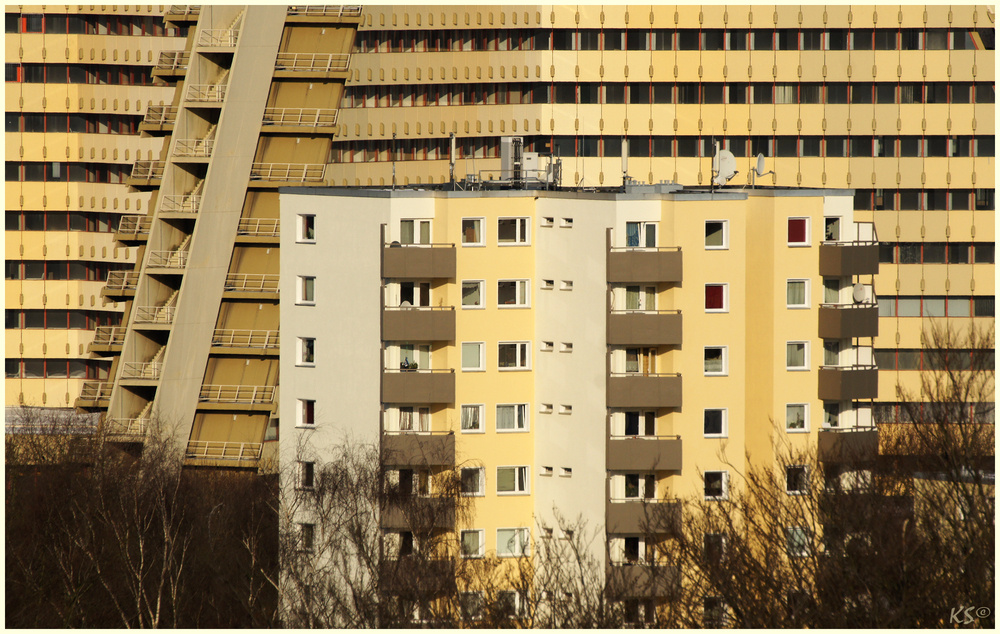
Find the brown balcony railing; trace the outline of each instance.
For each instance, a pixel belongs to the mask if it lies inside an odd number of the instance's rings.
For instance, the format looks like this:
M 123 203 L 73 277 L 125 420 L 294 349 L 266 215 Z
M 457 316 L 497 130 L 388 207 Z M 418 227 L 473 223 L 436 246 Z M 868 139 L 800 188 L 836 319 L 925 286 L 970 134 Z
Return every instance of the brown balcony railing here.
M 453 341 L 455 337 L 455 307 L 385 307 L 383 315 L 383 340 L 390 341 L 407 341 L 412 342 L 435 341 Z
M 856 242 L 825 242 L 820 245 L 819 258 L 819 275 L 834 277 L 877 274 L 879 269 L 878 248 L 878 241 L 858 241 Z
M 455 437 L 453 432 L 385 432 L 382 437 L 382 453 L 385 464 L 395 466 L 428 466 L 455 465 Z
M 349 68 L 350 54 L 295 53 L 278 53 L 275 65 L 275 71 L 314 72 L 344 72 Z
M 656 566 L 646 563 L 636 563 L 630 564 L 611 564 L 607 570 L 607 594 L 612 597 L 620 598 L 629 597 L 647 598 L 656 597 L 666 597 L 678 586 L 680 577 L 678 568 L 673 566 Z
M 607 383 L 607 406 L 626 408 L 680 408 L 682 403 L 682 379 L 679 374 L 635 373 L 628 372 L 624 373 L 611 373 Z
M 607 341 L 608 345 L 641 346 L 680 345 L 682 340 L 682 314 L 676 310 L 647 311 L 629 310 L 613 310 L 608 318 Z
M 822 338 L 829 338 L 836 339 L 860 337 L 874 337 L 878 335 L 878 308 L 876 303 L 861 303 L 857 304 L 822 304 L 819 309 L 818 335 Z
M 266 108 L 262 121 L 262 126 L 321 127 L 331 127 L 337 124 L 339 110 L 335 109 L 273 108 Z
M 392 243 L 383 246 L 383 272 L 385 277 L 400 279 L 427 279 L 454 278 L 456 273 L 456 249 L 454 244 L 403 245 Z
M 659 471 L 664 470 L 680 470 L 682 466 L 682 442 L 680 436 L 610 436 L 607 441 L 606 449 L 607 461 L 607 468 L 613 470 Z
M 680 247 L 664 248 L 626 248 L 612 248 L 608 258 L 607 271 L 608 281 L 614 283 L 629 283 L 682 282 L 682 255 Z
M 454 528 L 456 503 L 454 498 L 446 497 L 433 497 L 409 495 L 390 495 L 381 516 L 381 524 L 384 529 L 395 530 L 411 530 L 415 532 L 422 532 L 430 528 L 441 529 L 447 529 Z
M 608 533 L 667 534 L 673 536 L 679 536 L 681 532 L 681 504 L 679 500 L 669 499 L 656 499 L 624 498 L 622 499 L 610 499 L 606 505 L 606 524 Z
M 430 369 L 407 370 L 385 369 L 383 373 L 383 402 L 389 403 L 427 404 L 444 403 L 453 403 L 455 398 L 455 370 L 447 369 L 436 370 Z
M 818 397 L 822 400 L 857 400 L 878 398 L 878 374 L 877 367 L 873 365 L 848 365 L 846 366 L 821 366 L 818 375 Z
M 877 457 L 879 446 L 878 431 L 876 427 L 841 427 L 836 428 L 823 428 L 819 430 L 817 451 L 819 460 L 829 462 L 865 462 L 873 460 Z

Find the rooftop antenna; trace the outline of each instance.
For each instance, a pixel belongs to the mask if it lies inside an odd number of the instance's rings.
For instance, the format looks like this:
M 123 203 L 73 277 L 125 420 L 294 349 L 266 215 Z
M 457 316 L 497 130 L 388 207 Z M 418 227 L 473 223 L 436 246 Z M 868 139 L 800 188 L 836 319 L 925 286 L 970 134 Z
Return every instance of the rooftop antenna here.
M 455 188 L 455 171 L 456 149 L 456 136 L 453 131 L 450 135 L 449 171 L 450 177 L 450 181 L 453 191 Z
M 712 184 L 720 187 L 725 185 L 738 173 L 736 169 L 737 164 L 734 155 L 729 150 L 719 150 L 719 143 L 716 143 L 717 150 L 712 162 L 712 173 L 713 175 Z
M 758 153 L 755 166 L 750 171 L 750 181 L 751 187 L 753 190 L 757 178 L 767 175 L 774 175 L 775 173 L 773 170 L 765 172 L 765 159 L 762 153 Z
M 623 187 L 629 181 L 628 173 L 628 169 L 629 147 L 627 137 L 622 136 L 621 151 L 621 166 L 623 178 Z
M 392 135 L 393 142 L 392 153 L 392 189 L 394 190 L 396 186 L 396 135 L 395 131 Z

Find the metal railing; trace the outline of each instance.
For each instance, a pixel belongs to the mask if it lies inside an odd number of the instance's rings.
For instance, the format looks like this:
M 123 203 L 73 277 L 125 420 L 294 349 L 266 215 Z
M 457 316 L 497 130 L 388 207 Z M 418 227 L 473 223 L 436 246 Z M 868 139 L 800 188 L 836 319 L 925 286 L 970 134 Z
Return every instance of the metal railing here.
M 653 252 L 681 252 L 681 246 L 671 247 L 655 247 L 633 246 L 625 246 L 623 247 L 610 247 L 612 252 L 642 251 Z
M 175 310 L 175 306 L 140 306 L 136 308 L 134 321 L 138 323 L 172 324 L 174 318 Z
M 110 418 L 105 421 L 105 433 L 110 437 L 120 437 L 141 438 L 145 437 L 148 428 L 150 424 L 150 418 Z
M 244 348 L 275 349 L 279 348 L 280 342 L 279 331 L 275 330 L 224 329 L 215 329 L 212 336 L 212 346 L 232 348 Z
M 200 32 L 197 45 L 207 47 L 233 47 L 236 45 L 240 31 L 239 29 L 205 29 Z
M 130 178 L 138 180 L 153 180 L 162 179 L 166 164 L 164 161 L 156 161 L 144 160 L 135 162 L 131 171 Z
M 156 268 L 186 268 L 187 265 L 189 252 L 185 250 L 171 251 L 150 251 L 146 266 Z
M 280 71 L 313 72 L 332 72 L 345 71 L 349 68 L 350 54 L 299 53 L 278 53 L 275 65 L 275 70 Z
M 259 461 L 262 447 L 262 443 L 247 443 L 216 441 L 189 441 L 185 454 L 185 458 L 236 461 L 250 461 L 254 462 Z
M 339 109 L 330 109 L 278 108 L 265 108 L 262 124 L 264 126 L 289 126 L 312 127 L 328 127 L 337 124 Z
M 175 146 L 174 155 L 180 157 L 210 157 L 214 147 L 214 139 L 178 139 Z
M 97 327 L 95 331 L 95 336 L 92 342 L 95 345 L 118 345 L 124 342 L 126 332 L 126 328 L 118 326 L 110 327 L 105 326 L 103 327 Z
M 648 314 L 652 315 L 665 314 L 681 314 L 682 311 L 677 309 L 631 309 L 626 308 L 622 309 L 612 309 L 611 314 Z
M 200 14 L 201 5 L 170 5 L 167 11 L 167 15 L 173 15 L 196 16 Z
M 250 181 L 299 182 L 315 182 L 322 181 L 325 173 L 325 164 L 263 163 L 253 163 L 251 168 Z
M 159 211 L 171 213 L 190 213 L 194 214 L 199 212 L 202 196 L 196 195 L 173 194 L 163 196 L 160 202 Z
M 624 439 L 635 440 L 652 440 L 673 439 L 680 440 L 681 436 L 679 434 L 655 435 L 629 435 L 614 433 L 610 434 L 610 438 L 616 440 Z
M 206 402 L 240 404 L 273 403 L 275 388 L 271 386 L 218 385 L 214 384 L 201 386 L 199 397 L 199 402 Z
M 681 377 L 681 373 L 669 373 L 647 372 L 641 370 L 633 371 L 625 371 L 611 372 L 610 377 L 652 377 L 656 378 L 669 377 Z
M 113 382 L 100 382 L 86 381 L 82 386 L 80 398 L 83 400 L 100 400 L 110 398 L 113 386 Z
M 280 276 L 277 274 L 228 274 L 225 283 L 224 290 L 229 291 L 271 293 L 277 293 L 279 289 L 279 280 Z
M 187 101 L 201 102 L 221 102 L 225 99 L 227 88 L 227 84 L 193 84 L 188 87 L 186 98 Z
M 117 232 L 123 234 L 134 235 L 150 233 L 149 232 L 153 220 L 147 216 L 133 215 L 122 216 Z
M 154 125 L 163 125 L 175 123 L 178 112 L 177 106 L 156 106 L 150 105 L 144 115 L 143 124 Z
M 190 54 L 188 51 L 178 50 L 176 51 L 161 51 L 159 55 L 155 70 L 182 70 L 187 68 L 190 62 Z
M 241 219 L 238 224 L 237 235 L 256 237 L 272 237 L 276 238 L 280 236 L 280 220 L 269 218 L 254 219 Z
M 363 8 L 359 5 L 300 5 L 288 7 L 288 15 L 316 16 L 331 17 L 360 17 Z
M 122 377 L 134 379 L 158 379 L 162 369 L 162 362 L 124 362 L 122 369 Z
M 138 273 L 131 271 L 111 271 L 108 275 L 106 286 L 107 290 L 116 291 L 135 290 L 138 282 Z

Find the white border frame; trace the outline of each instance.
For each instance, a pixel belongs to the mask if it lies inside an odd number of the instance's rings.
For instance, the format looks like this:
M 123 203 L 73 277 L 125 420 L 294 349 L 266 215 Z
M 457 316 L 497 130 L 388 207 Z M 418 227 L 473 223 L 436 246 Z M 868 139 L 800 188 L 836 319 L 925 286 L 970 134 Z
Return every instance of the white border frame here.
M 532 368 L 532 348 L 531 341 L 497 341 L 497 367 L 498 371 L 503 372 L 530 371 Z M 526 358 L 521 360 L 525 364 L 513 367 L 505 368 L 499 366 L 500 348 L 503 345 L 524 345 L 524 350 Z
M 479 491 L 474 493 L 469 493 L 461 491 L 461 472 L 460 475 L 460 497 L 485 497 L 486 488 L 485 467 L 479 466 L 481 467 L 460 467 L 461 471 L 468 470 L 473 470 L 477 471 L 479 475 L 478 479 L 479 485 Z
M 786 364 L 786 370 L 790 372 L 805 372 L 809 371 L 811 366 L 810 343 L 808 340 L 790 340 L 786 342 L 785 350 Z M 803 344 L 804 360 L 804 366 L 789 366 L 787 357 L 788 353 L 788 347 L 791 345 L 796 345 L 799 344 Z
M 459 230 L 460 228 L 459 245 L 462 247 L 485 247 L 487 243 L 487 237 L 485 217 L 463 217 L 460 219 Z M 467 220 L 478 220 L 480 223 L 480 242 L 476 243 L 468 243 L 464 242 L 465 233 L 461 225 Z
M 796 248 L 807 247 L 811 247 L 811 218 L 807 216 L 792 216 L 787 218 L 784 229 L 785 237 L 784 235 L 788 247 Z M 792 220 L 804 220 L 806 225 L 805 229 L 805 234 L 806 238 L 805 242 L 793 242 L 789 241 L 788 236 L 789 222 Z
M 497 433 L 507 434 L 512 433 L 524 433 L 530 431 L 530 403 L 524 402 L 517 403 L 495 403 L 495 415 L 494 428 Z M 497 427 L 499 417 L 496 413 L 496 408 L 508 406 L 515 408 L 515 422 L 517 417 L 517 406 L 524 406 L 525 419 L 523 428 L 503 429 Z
M 499 484 L 499 469 L 516 469 L 521 468 L 525 469 L 525 491 L 501 491 L 497 489 L 496 494 L 499 496 L 508 496 L 531 495 L 531 484 L 530 475 L 531 477 L 530 465 L 499 465 L 496 467 L 497 475 L 497 488 Z M 515 470 L 515 487 L 517 483 L 517 476 Z
M 485 310 L 486 306 L 485 283 L 485 279 L 463 279 L 460 283 L 460 308 L 463 310 Z M 478 283 L 480 288 L 480 305 L 467 305 L 461 303 L 464 299 L 463 286 L 469 283 Z
M 786 308 L 790 310 L 807 310 L 811 308 L 811 283 L 810 285 L 811 280 L 807 278 L 786 278 L 786 285 L 785 297 L 786 301 Z M 801 305 L 788 304 L 788 285 L 793 282 L 800 282 L 804 283 L 804 290 L 805 304 Z
M 705 240 L 707 240 L 707 227 L 708 223 L 722 223 L 723 227 L 723 244 L 720 246 L 709 245 L 705 242 L 704 247 L 705 250 L 714 250 L 716 251 L 729 249 L 729 219 L 705 219 Z
M 486 424 L 485 417 L 485 407 L 483 403 L 463 403 L 459 405 L 459 431 L 463 434 L 481 434 L 485 433 Z M 479 421 L 480 425 L 480 429 L 462 429 L 462 409 L 467 407 L 477 407 L 480 411 Z
M 519 558 L 531 557 L 531 547 L 530 530 L 526 527 L 496 527 L 495 542 L 496 546 L 495 551 L 497 558 L 508 558 L 512 559 Z M 500 542 L 499 531 L 504 530 L 522 531 L 522 534 L 526 535 L 524 545 L 524 554 L 501 554 L 499 548 Z
M 499 216 L 497 219 L 497 246 L 502 247 L 527 246 L 531 245 L 531 216 Z M 525 229 L 527 236 L 521 236 L 524 240 L 504 243 L 499 240 L 499 224 L 501 220 L 524 220 Z M 518 233 L 519 229 L 515 228 L 515 233 Z M 516 223 L 515 226 L 516 228 L 519 223 Z
M 297 275 L 296 305 L 303 306 L 316 306 L 316 275 Z M 313 285 L 313 297 L 311 300 L 305 299 L 305 282 L 311 278 Z
M 703 408 L 702 434 L 704 438 L 728 438 L 728 408 L 718 407 L 714 408 L 713 407 Z M 704 419 L 704 414 L 709 411 L 722 411 L 722 432 L 718 434 L 710 434 L 705 432 L 704 427 L 705 422 Z
M 523 309 L 531 307 L 530 279 L 524 278 L 506 278 L 497 280 L 497 308 L 506 310 L 509 309 Z M 519 283 L 523 282 L 524 294 L 524 303 L 506 304 L 499 303 L 500 295 L 499 285 L 504 282 L 515 282 L 515 299 L 517 299 Z
M 703 347 L 703 376 L 728 376 L 728 345 L 711 345 Z M 723 370 L 720 372 L 709 372 L 704 369 L 705 357 L 705 352 L 709 349 L 722 349 L 722 354 Z
M 810 410 L 809 403 L 795 402 L 785 403 L 784 424 L 786 433 L 808 433 L 810 429 Z M 790 406 L 799 406 L 803 407 L 803 428 L 799 429 L 788 428 L 788 417 L 787 408 Z
M 461 366 L 461 371 L 466 372 L 485 372 L 485 341 L 462 341 L 459 348 L 460 356 L 459 360 L 461 365 L 463 363 L 463 357 L 464 357 L 462 348 L 468 344 L 474 344 L 479 346 L 480 354 L 479 367 L 473 368 L 467 368 L 462 365 Z
M 704 313 L 728 313 L 730 305 L 729 290 L 729 283 L 705 283 L 705 289 L 711 286 L 721 286 L 723 289 L 723 308 L 719 309 L 704 307 Z

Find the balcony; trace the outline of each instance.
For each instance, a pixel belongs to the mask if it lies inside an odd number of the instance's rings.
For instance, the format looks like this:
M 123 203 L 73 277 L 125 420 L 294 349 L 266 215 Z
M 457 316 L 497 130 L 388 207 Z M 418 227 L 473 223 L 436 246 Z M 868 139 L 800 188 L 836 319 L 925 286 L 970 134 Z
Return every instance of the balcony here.
M 846 400 L 873 399 L 878 397 L 878 372 L 875 366 L 852 365 L 850 366 L 820 366 L 818 380 L 818 398 L 825 400 L 841 401 Z
M 190 52 L 181 50 L 175 51 L 161 51 L 159 55 L 157 63 L 152 72 L 153 77 L 177 79 L 182 79 L 185 75 L 190 62 Z
M 126 327 L 96 327 L 95 336 L 88 348 L 88 352 L 99 354 L 113 353 L 120 352 L 125 339 Z
M 232 48 L 236 46 L 240 33 L 240 29 L 204 29 L 198 34 L 197 45 L 203 48 Z
M 189 102 L 212 104 L 220 104 L 224 102 L 227 91 L 227 84 L 192 84 L 187 87 L 185 95 L 185 100 Z
M 252 163 L 249 180 L 258 186 L 278 187 L 300 185 L 304 183 L 323 184 L 326 164 L 262 163 Z
M 339 109 L 295 108 L 265 108 L 261 127 L 265 131 L 314 131 L 319 128 L 332 128 L 336 126 L 338 118 Z
M 681 504 L 679 500 L 633 499 L 635 500 L 616 500 L 606 502 L 606 524 L 608 533 L 627 534 L 665 535 L 676 537 L 681 535 Z
M 382 455 L 386 466 L 410 467 L 451 466 L 455 464 L 455 435 L 451 432 L 401 432 L 393 433 L 385 432 L 382 437 Z
M 159 379 L 162 369 L 162 362 L 122 362 L 121 379 L 154 381 Z
M 677 567 L 671 566 L 655 566 L 650 564 L 636 563 L 634 564 L 615 564 L 608 566 L 606 573 L 607 583 L 607 595 L 616 598 L 643 598 L 666 597 L 678 586 L 680 577 Z
M 131 297 L 135 295 L 139 274 L 134 271 L 110 271 L 105 287 L 101 291 L 102 296 L 115 299 L 123 299 Z
M 115 240 L 127 243 L 136 243 L 143 242 L 147 240 L 152 223 L 152 219 L 148 216 L 132 215 L 126 215 L 121 217 L 119 225 L 115 235 Z
M 145 439 L 147 430 L 150 424 L 150 418 L 111 418 L 105 420 L 104 431 L 108 440 L 130 442 L 140 442 Z
M 666 282 L 677 283 L 682 281 L 682 255 L 679 247 L 654 249 L 650 248 L 612 248 L 608 256 L 607 265 L 607 281 L 611 283 L 651 283 Z
M 454 244 L 405 245 L 394 243 L 383 247 L 383 277 L 397 279 L 454 279 L 456 272 L 456 249 Z
M 302 53 L 278 53 L 275 64 L 274 78 L 333 78 L 346 75 L 350 61 L 350 54 Z
M 682 380 L 679 374 L 612 373 L 607 382 L 607 407 L 624 408 L 680 408 L 682 403 Z
M 77 401 L 77 406 L 84 408 L 95 408 L 99 407 L 106 408 L 113 388 L 113 382 L 103 382 L 85 381 L 82 387 L 80 396 Z
M 411 531 L 417 533 L 425 532 L 430 529 L 453 529 L 455 524 L 455 499 L 444 497 L 435 497 L 395 495 L 390 497 L 382 511 L 381 518 L 381 525 L 383 529 L 398 531 Z
M 606 443 L 607 468 L 611 470 L 656 471 L 674 471 L 682 469 L 682 442 L 680 436 L 610 436 Z
M 239 356 L 252 354 L 265 355 L 277 355 L 280 343 L 279 330 L 218 329 L 213 331 L 211 345 L 213 354 L 226 355 L 230 354 Z
M 202 196 L 197 194 L 174 194 L 170 195 L 165 195 L 160 199 L 159 206 L 159 212 L 163 214 L 181 214 L 185 215 L 196 214 L 200 211 Z
M 170 5 L 164 17 L 165 21 L 174 22 L 197 22 L 201 7 L 200 5 Z
M 611 345 L 634 346 L 680 345 L 682 341 L 682 316 L 679 311 L 645 311 L 617 310 L 608 315 L 607 330 L 607 343 Z
M 189 441 L 184 456 L 186 464 L 222 463 L 242 467 L 256 467 L 260 459 L 262 444 L 258 443 L 226 442 L 218 441 Z
M 131 172 L 126 181 L 128 185 L 135 187 L 157 187 L 161 184 L 166 164 L 164 161 L 154 161 L 144 160 L 135 162 Z
M 822 304 L 819 309 L 819 337 L 827 339 L 838 339 L 860 337 L 874 337 L 878 335 L 878 304 L 866 303 L 864 304 Z
M 455 398 L 455 377 L 454 370 L 449 369 L 439 370 L 395 370 L 385 369 L 383 373 L 383 402 L 389 404 L 440 404 L 453 403 Z
M 133 320 L 137 324 L 169 325 L 173 323 L 175 312 L 175 306 L 140 306 L 136 307 Z
M 158 251 L 150 251 L 146 262 L 147 268 L 177 270 L 182 271 L 187 267 L 189 253 L 187 250 L 165 251 L 156 250 Z
M 455 312 L 454 307 L 418 307 L 390 308 L 383 309 L 383 321 L 382 340 L 389 341 L 423 342 L 444 341 L 455 341 Z
M 359 5 L 298 5 L 289 7 L 287 15 L 290 17 L 337 18 L 347 17 L 352 18 L 359 18 L 363 8 Z
M 273 406 L 275 391 L 274 386 L 230 385 L 207 384 L 201 387 L 198 398 L 198 410 L 214 410 L 229 411 L 233 410 L 246 411 L 270 411 Z
M 209 138 L 207 139 L 177 139 L 174 149 L 174 158 L 206 159 L 210 158 L 214 147 L 214 139 Z
M 821 276 L 835 277 L 877 274 L 879 269 L 878 250 L 878 242 L 825 242 L 820 245 L 819 258 L 819 272 Z
M 430 559 L 406 554 L 396 559 L 386 559 L 381 562 L 379 580 L 379 592 L 414 600 L 425 599 L 430 596 L 440 596 L 454 593 L 456 589 L 454 561 L 450 559 Z
M 156 133 L 168 133 L 172 131 L 176 122 L 178 111 L 177 106 L 157 106 L 151 105 L 148 106 L 143 119 L 139 126 L 139 132 Z
M 846 427 L 844 428 L 824 428 L 819 430 L 818 441 L 818 459 L 824 462 L 869 462 L 875 460 L 878 454 L 879 443 L 877 427 Z
M 244 218 L 239 221 L 237 229 L 236 243 L 271 243 L 276 244 L 280 242 L 280 220 L 275 218 Z
M 264 298 L 277 299 L 279 291 L 279 274 L 228 274 L 225 281 L 224 290 L 225 297 L 239 299 L 259 299 Z

